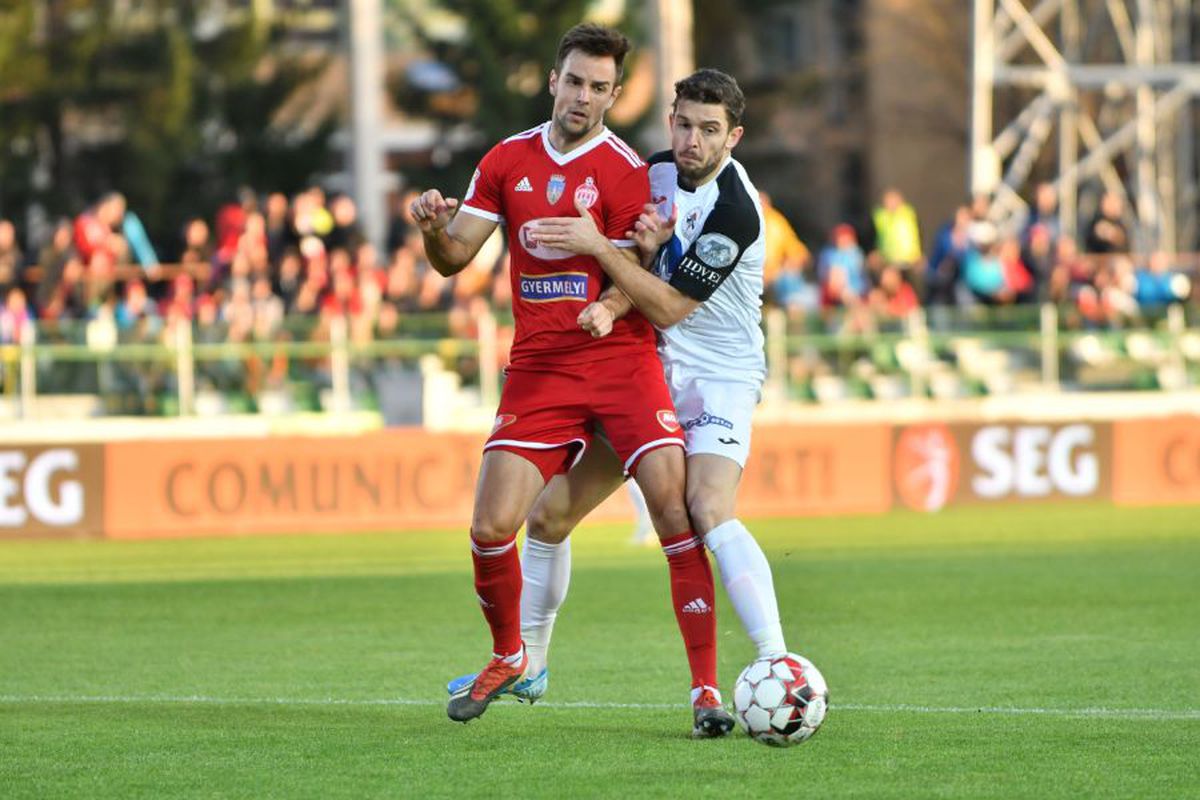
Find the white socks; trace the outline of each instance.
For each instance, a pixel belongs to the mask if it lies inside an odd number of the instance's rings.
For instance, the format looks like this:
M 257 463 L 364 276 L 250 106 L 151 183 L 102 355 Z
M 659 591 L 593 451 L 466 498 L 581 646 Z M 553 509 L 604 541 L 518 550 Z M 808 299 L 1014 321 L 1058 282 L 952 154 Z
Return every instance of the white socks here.
M 522 551 L 523 588 L 521 598 L 521 632 L 529 659 L 528 676 L 535 676 L 546 666 L 548 648 L 558 609 L 565 600 L 570 579 L 571 563 L 569 537 L 559 544 L 548 544 L 526 537 Z
M 787 652 L 784 641 L 770 567 L 765 555 L 752 535 L 739 520 L 733 519 L 716 526 L 704 537 L 705 543 L 716 559 L 725 590 L 747 633 L 758 649 L 759 657 L 780 655 Z
M 645 498 L 635 480 L 629 479 L 625 483 L 630 501 L 634 508 L 636 521 L 632 539 L 635 544 L 647 544 L 655 536 L 652 521 Z

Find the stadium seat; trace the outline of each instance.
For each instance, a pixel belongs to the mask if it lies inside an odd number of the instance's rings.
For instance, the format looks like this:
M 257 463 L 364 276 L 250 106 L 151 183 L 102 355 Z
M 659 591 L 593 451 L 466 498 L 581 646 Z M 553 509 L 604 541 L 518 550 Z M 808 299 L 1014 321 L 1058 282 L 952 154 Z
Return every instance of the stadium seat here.
M 1185 334 L 1179 339 L 1179 347 L 1184 357 L 1191 362 L 1200 363 L 1200 332 L 1196 332 L 1192 331 Z
M 812 384 L 813 392 L 817 402 L 824 404 L 838 403 L 850 398 L 850 392 L 845 379 L 837 375 L 819 375 L 813 377 Z
M 1145 331 L 1133 331 L 1126 335 L 1123 345 L 1126 353 L 1133 359 L 1139 363 L 1156 366 L 1162 364 L 1166 357 L 1166 353 L 1160 343 L 1153 334 Z

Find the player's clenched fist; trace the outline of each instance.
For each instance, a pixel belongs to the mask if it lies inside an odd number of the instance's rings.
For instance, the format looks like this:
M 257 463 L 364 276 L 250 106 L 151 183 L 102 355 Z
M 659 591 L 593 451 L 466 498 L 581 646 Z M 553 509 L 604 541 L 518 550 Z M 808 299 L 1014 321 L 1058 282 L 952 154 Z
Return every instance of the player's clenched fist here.
M 611 332 L 614 320 L 611 310 L 601 302 L 592 302 L 584 308 L 577 318 L 578 323 L 582 329 L 588 332 L 595 338 L 602 338 Z
M 458 200 L 454 198 L 444 198 L 438 190 L 432 189 L 426 191 L 411 203 L 411 212 L 420 230 L 424 233 L 437 231 L 447 227 L 458 205 Z

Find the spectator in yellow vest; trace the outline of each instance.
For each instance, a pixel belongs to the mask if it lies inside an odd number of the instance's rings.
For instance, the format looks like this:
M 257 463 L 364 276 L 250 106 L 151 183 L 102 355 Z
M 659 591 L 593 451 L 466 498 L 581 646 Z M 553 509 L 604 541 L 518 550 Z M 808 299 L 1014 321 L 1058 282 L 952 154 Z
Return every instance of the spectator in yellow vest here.
M 886 262 L 897 265 L 908 271 L 923 260 L 917 216 L 913 207 L 905 201 L 900 192 L 894 189 L 888 189 L 883 195 L 881 206 L 874 211 L 873 218 L 876 236 L 877 250 Z

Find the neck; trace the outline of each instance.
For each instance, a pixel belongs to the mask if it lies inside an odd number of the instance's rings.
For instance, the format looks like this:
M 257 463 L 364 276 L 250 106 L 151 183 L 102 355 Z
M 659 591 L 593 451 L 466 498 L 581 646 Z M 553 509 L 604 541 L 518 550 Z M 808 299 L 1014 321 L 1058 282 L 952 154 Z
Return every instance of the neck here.
M 558 125 L 552 121 L 548 135 L 551 144 L 560 154 L 566 154 L 586 143 L 602 133 L 605 129 L 603 124 L 598 124 L 581 136 L 574 139 L 568 139 Z

